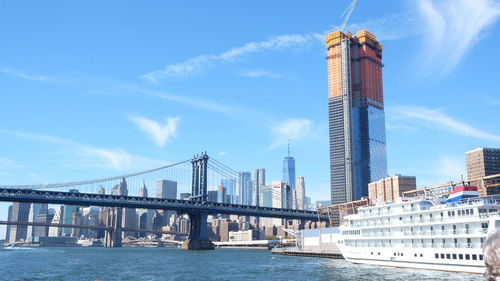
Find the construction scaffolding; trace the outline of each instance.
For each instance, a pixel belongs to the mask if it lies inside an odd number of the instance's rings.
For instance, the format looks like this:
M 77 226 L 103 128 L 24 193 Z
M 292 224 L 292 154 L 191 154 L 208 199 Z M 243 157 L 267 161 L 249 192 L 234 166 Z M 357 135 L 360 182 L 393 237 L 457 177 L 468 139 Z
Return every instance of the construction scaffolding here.
M 323 214 L 327 214 L 330 219 L 330 226 L 338 226 L 342 223 L 343 219 L 346 215 L 353 214 L 357 213 L 357 208 L 371 206 L 371 204 L 368 198 L 360 200 L 335 204 L 323 207 L 318 208 L 318 213 Z
M 430 187 L 426 187 L 419 189 L 404 192 L 402 197 L 415 197 L 422 198 L 430 196 L 440 197 L 444 197 L 450 194 L 453 190 L 455 186 L 464 185 L 466 184 L 476 186 L 478 187 L 479 196 L 486 196 L 491 195 L 500 194 L 500 174 L 496 174 L 488 176 L 458 181 Z

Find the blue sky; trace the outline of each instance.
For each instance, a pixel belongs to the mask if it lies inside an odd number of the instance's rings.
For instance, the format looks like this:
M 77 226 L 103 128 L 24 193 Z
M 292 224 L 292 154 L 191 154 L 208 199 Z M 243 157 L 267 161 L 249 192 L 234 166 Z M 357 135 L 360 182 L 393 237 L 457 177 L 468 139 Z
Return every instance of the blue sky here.
M 281 179 L 282 160 L 286 153 L 287 139 L 291 139 L 292 155 L 296 160 L 296 173 L 305 177 L 307 195 L 316 200 L 329 200 L 329 167 L 327 101 L 327 70 L 324 34 L 342 22 L 341 14 L 350 1 L 253 1 L 249 2 L 227 1 L 149 1 L 145 3 L 131 1 L 39 2 L 3 1 L 0 6 L 0 95 L 2 99 L 0 116 L 0 184 L 49 183 L 102 177 L 156 167 L 164 163 L 183 160 L 205 150 L 219 161 L 239 170 L 265 167 L 267 182 Z M 375 34 L 383 45 L 383 73 L 389 174 L 416 175 L 419 187 L 440 184 L 466 175 L 465 152 L 478 147 L 500 147 L 500 94 L 498 89 L 500 57 L 498 53 L 500 1 L 430 1 L 359 1 L 346 27 L 354 32 L 364 27 Z M 0 205 L 0 219 L 7 218 L 6 203 Z

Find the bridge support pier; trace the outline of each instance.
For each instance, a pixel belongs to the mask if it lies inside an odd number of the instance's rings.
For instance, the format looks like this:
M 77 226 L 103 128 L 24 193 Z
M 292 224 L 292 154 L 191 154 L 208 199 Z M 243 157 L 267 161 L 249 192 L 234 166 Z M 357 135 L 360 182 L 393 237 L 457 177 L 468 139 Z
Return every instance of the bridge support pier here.
M 201 212 L 195 213 L 189 213 L 190 221 L 190 230 L 188 239 L 182 245 L 182 249 L 189 250 L 214 250 L 214 244 L 210 241 L 208 237 L 207 220 L 207 213 Z
M 114 208 L 110 209 L 106 221 L 106 226 L 111 226 L 113 230 L 106 230 L 105 235 L 105 247 L 122 247 L 122 227 L 121 225 L 122 221 L 123 209 L 119 207 L 120 208 Z

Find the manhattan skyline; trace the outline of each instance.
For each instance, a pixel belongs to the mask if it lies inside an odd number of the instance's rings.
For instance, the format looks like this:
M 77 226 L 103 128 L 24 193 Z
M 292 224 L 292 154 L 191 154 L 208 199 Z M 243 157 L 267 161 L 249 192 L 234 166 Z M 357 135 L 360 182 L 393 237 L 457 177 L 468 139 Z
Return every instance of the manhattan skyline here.
M 0 90 L 4 103 L 0 133 L 0 181 L 4 184 L 48 183 L 101 177 L 150 168 L 188 158 L 194 153 L 206 150 L 218 160 L 241 171 L 264 167 L 268 182 L 280 179 L 287 140 L 291 140 L 297 175 L 304 176 L 307 183 L 307 193 L 314 201 L 329 199 L 330 188 L 328 146 L 327 69 L 324 35 L 342 22 L 339 16 L 349 1 L 326 2 L 311 4 L 281 2 L 242 4 L 225 2 L 215 6 L 202 2 L 194 8 L 174 3 L 152 5 L 148 7 L 128 5 L 119 2 L 95 5 L 81 5 L 33 3 L 28 6 L 17 3 L 2 4 L 0 33 L 5 36 L 0 51 Z M 499 1 L 418 1 L 390 1 L 382 8 L 368 1 L 360 1 L 346 28 L 352 31 L 367 27 L 384 46 L 383 78 L 387 134 L 388 173 L 416 176 L 418 187 L 443 183 L 466 175 L 465 152 L 480 147 L 497 147 L 500 142 L 499 115 L 500 97 L 496 88 L 498 57 L 494 56 L 498 42 Z M 0 214 L 5 220 L 8 204 L 0 204 Z M 460 17 L 464 14 L 471 16 L 467 22 Z

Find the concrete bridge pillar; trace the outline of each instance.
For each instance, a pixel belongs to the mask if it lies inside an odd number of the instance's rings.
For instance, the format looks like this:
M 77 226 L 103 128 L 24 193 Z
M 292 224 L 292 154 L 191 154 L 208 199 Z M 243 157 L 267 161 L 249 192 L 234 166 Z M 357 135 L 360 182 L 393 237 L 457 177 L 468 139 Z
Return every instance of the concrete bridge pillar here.
M 122 245 L 122 216 L 123 212 L 122 208 L 118 207 L 119 208 L 114 208 L 110 209 L 106 221 L 106 226 L 113 228 L 110 230 L 106 230 L 105 235 L 105 247 L 121 247 Z
M 190 221 L 190 228 L 188 240 L 185 241 L 182 245 L 182 249 L 191 250 L 214 250 L 214 245 L 208 237 L 207 220 L 207 213 L 203 212 L 197 212 L 195 213 L 189 213 Z

